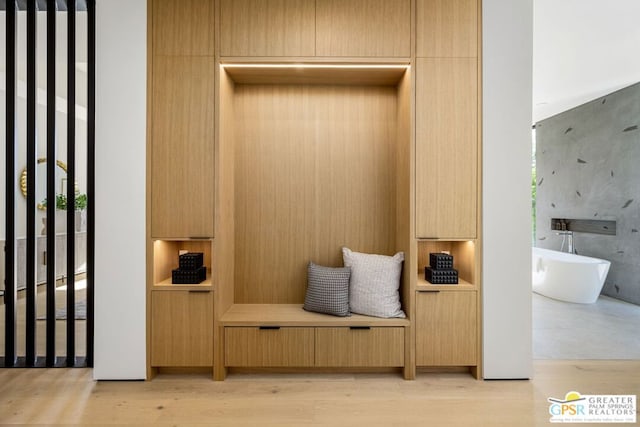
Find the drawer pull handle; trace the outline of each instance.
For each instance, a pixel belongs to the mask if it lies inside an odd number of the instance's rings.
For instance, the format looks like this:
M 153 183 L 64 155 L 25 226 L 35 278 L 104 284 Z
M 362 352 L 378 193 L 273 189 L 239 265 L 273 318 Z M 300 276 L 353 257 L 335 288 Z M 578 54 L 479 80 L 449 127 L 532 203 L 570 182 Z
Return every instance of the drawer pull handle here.
M 209 240 L 210 238 L 206 236 L 191 236 L 190 235 L 189 240 Z
M 279 330 L 280 328 L 280 326 L 259 326 L 259 330 Z
M 438 293 L 441 291 L 439 290 L 418 290 L 418 292 L 423 293 Z
M 210 290 L 206 289 L 191 289 L 187 292 L 192 293 L 210 293 Z
M 369 326 L 350 326 L 350 330 L 369 330 L 372 328 Z

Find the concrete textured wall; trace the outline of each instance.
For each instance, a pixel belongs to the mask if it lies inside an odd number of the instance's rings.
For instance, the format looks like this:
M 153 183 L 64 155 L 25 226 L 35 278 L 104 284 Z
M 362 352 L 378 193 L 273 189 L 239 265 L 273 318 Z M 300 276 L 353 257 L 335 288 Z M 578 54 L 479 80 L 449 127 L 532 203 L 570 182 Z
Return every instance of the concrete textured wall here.
M 602 293 L 640 305 L 640 83 L 638 83 L 542 121 L 536 124 L 537 199 L 536 204 L 536 246 L 559 250 L 563 239 L 550 230 L 550 218 L 559 218 L 616 220 L 617 234 L 613 236 L 584 233 L 574 233 L 575 248 L 578 254 L 610 260 L 612 264 Z

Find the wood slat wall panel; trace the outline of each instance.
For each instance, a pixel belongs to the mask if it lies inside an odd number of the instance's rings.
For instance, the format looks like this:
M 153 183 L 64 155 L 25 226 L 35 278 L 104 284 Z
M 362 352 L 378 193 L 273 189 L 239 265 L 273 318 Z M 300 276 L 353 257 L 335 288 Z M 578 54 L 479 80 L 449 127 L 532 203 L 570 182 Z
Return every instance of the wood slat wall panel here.
M 235 101 L 236 116 L 235 179 L 235 303 L 296 303 L 302 301 L 306 279 L 306 265 L 313 255 L 313 243 L 315 224 L 315 176 L 315 136 L 314 113 L 310 106 L 309 89 L 301 87 L 277 86 L 243 86 L 237 85 Z
M 236 236 L 235 303 L 301 303 L 304 299 L 307 263 L 311 260 L 319 264 L 337 266 L 342 265 L 341 247 L 345 245 L 357 251 L 390 254 L 394 253 L 396 220 L 395 200 L 396 89 L 383 87 L 277 86 L 236 85 L 236 121 L 235 228 Z

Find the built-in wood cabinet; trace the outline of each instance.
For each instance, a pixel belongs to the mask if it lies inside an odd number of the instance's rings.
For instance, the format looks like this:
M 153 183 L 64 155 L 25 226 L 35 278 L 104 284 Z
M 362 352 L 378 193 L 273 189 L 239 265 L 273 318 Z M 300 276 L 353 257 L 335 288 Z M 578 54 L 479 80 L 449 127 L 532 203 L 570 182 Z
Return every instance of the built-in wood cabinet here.
M 221 39 L 220 52 L 221 56 L 255 57 L 266 56 L 313 56 L 315 52 L 315 0 L 220 0 L 220 23 Z
M 213 292 L 209 289 L 192 289 L 188 290 L 156 290 L 151 292 L 151 367 L 173 367 L 182 366 L 186 367 L 213 366 Z
M 411 57 L 411 0 L 220 0 L 220 56 L 225 57 L 314 57 Z
M 174 55 L 184 56 L 188 55 L 209 56 L 214 56 L 214 30 L 215 2 L 211 0 L 153 0 L 151 13 L 152 19 L 152 47 L 154 55 Z
M 477 60 L 473 58 L 417 58 L 416 71 L 416 189 L 415 193 L 416 207 L 416 238 L 473 239 L 477 237 L 478 208 L 478 79 Z
M 475 378 L 481 378 L 481 364 L 479 339 L 481 335 L 481 324 L 478 246 L 478 240 L 459 241 L 419 240 L 417 254 L 418 264 L 414 321 L 415 321 L 415 355 L 417 367 L 468 367 Z M 429 254 L 445 252 L 453 256 L 453 267 L 458 273 L 458 284 L 431 284 L 426 280 L 424 268 L 429 265 Z
M 153 88 L 151 112 L 151 235 L 157 238 L 213 237 L 214 220 L 214 110 L 215 94 L 213 77 L 215 72 L 213 56 L 156 56 L 153 65 Z
M 316 55 L 331 57 L 409 57 L 411 53 L 411 0 L 316 0 Z
M 253 327 L 225 327 L 225 365 L 231 367 L 404 367 L 404 345 L 405 327 L 375 327 L 363 326 L 337 327 L 255 326 Z
M 408 319 L 384 319 L 354 314 L 347 317 L 338 317 L 305 311 L 300 304 L 235 304 L 220 318 L 224 331 L 224 363 L 226 367 L 301 367 L 316 368 L 339 367 L 405 367 L 405 343 L 406 329 L 410 323 Z
M 478 362 L 477 355 L 478 342 L 477 329 L 477 296 L 475 290 L 434 290 L 418 291 L 416 298 L 416 365 L 421 366 L 476 366 Z
M 449 57 L 478 57 L 478 16 L 479 0 L 417 0 L 416 7 L 416 57 L 442 58 Z
M 416 367 L 463 366 L 481 377 L 480 188 L 480 61 L 479 0 L 149 0 L 148 167 L 147 298 L 149 378 L 161 367 L 212 367 L 214 379 L 222 380 L 234 368 L 358 369 L 401 370 L 405 379 L 415 378 Z M 382 319 L 354 314 L 344 318 L 303 311 L 307 263 L 341 267 L 343 245 L 359 252 L 391 255 L 402 250 L 405 258 L 399 292 L 406 319 Z M 424 280 L 423 268 L 430 252 L 447 251 L 454 256 L 460 279 L 458 285 L 431 285 Z M 203 252 L 208 275 L 199 285 L 173 285 L 170 277 L 181 251 Z
M 215 185 L 215 127 L 216 81 L 215 36 L 216 2 L 209 0 L 149 0 L 149 18 L 147 172 L 148 176 L 147 257 L 148 376 L 152 377 L 157 368 L 172 367 L 214 367 L 214 287 L 212 283 Z M 206 281 L 193 285 L 172 285 L 172 270 L 178 268 L 180 251 L 202 252 L 207 270 Z

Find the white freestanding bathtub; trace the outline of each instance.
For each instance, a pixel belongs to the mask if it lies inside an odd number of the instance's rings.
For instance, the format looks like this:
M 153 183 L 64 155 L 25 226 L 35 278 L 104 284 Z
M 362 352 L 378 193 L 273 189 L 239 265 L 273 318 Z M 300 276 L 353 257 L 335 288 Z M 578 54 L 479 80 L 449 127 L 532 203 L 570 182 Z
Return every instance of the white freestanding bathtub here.
M 600 294 L 610 267 L 610 261 L 534 247 L 532 253 L 532 283 L 533 291 L 539 294 L 559 300 L 576 303 L 595 303 Z

